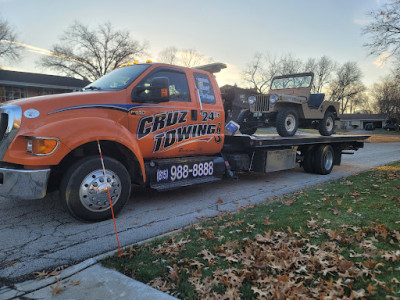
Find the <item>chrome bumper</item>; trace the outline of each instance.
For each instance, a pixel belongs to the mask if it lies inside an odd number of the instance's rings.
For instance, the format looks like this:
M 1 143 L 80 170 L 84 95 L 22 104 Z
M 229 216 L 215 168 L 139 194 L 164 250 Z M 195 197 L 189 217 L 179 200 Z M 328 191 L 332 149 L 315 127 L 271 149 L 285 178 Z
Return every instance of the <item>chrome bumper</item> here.
M 46 194 L 47 189 L 47 185 L 50 173 L 50 169 L 32 170 L 23 170 L 7 168 L 0 168 L 0 196 L 7 198 L 16 199 L 39 199 L 43 198 Z

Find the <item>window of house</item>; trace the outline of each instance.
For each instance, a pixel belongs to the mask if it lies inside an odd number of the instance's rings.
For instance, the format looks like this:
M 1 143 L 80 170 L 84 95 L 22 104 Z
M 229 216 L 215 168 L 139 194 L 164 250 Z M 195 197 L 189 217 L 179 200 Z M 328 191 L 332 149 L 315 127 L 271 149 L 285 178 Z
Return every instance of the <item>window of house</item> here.
M 190 94 L 186 74 L 178 71 L 166 70 L 163 70 L 152 73 L 143 80 L 139 85 L 145 87 L 150 87 L 153 78 L 158 77 L 167 77 L 169 81 L 169 101 L 179 101 L 190 102 Z M 151 100 L 150 95 L 148 100 Z M 145 96 L 145 92 L 142 96 Z
M 208 76 L 204 74 L 198 73 L 194 73 L 194 76 L 196 84 L 197 89 L 199 93 L 200 101 L 205 104 L 214 104 L 216 103 L 215 96 L 211 83 Z
M 9 101 L 27 97 L 26 89 L 25 88 L 6 86 L 2 86 L 4 87 L 0 87 L 0 98 L 1 102 Z

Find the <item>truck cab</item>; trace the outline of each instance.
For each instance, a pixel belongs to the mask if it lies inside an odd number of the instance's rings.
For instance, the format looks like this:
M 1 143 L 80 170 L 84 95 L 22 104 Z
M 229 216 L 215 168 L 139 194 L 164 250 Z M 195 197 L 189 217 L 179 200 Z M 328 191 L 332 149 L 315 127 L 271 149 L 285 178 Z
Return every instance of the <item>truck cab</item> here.
M 161 185 L 179 179 L 195 178 L 205 180 L 214 176 L 214 160 L 207 157 L 221 151 L 224 140 L 224 113 L 222 99 L 214 76 L 201 68 L 194 69 L 155 63 L 138 64 L 133 63 L 124 65 L 85 87 L 82 91 L 68 94 L 44 96 L 17 100 L 0 106 L 1 141 L 0 146 L 0 194 L 9 198 L 36 199 L 44 197 L 49 187 L 59 188 L 62 204 L 75 218 L 89 220 L 100 220 L 110 217 L 110 205 L 117 213 L 130 197 L 131 183 Z M 168 158 L 181 158 L 181 164 L 176 164 L 172 178 Z M 98 151 L 102 149 L 104 168 Z M 197 157 L 191 160 L 184 157 Z

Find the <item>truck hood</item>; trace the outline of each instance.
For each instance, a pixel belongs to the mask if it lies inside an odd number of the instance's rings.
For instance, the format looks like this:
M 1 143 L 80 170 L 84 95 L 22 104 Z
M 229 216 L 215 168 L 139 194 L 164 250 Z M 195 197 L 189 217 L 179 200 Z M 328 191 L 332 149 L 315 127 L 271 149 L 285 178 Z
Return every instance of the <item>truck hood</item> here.
M 99 105 L 121 103 L 126 103 L 127 99 L 126 94 L 127 96 L 126 89 L 121 91 L 93 91 L 77 92 L 65 94 L 60 94 L 41 96 L 29 98 L 25 98 L 9 101 L 3 104 L 10 105 L 16 105 L 21 107 L 23 113 L 28 110 L 33 109 L 39 111 L 40 115 L 46 115 L 53 112 L 78 106 Z

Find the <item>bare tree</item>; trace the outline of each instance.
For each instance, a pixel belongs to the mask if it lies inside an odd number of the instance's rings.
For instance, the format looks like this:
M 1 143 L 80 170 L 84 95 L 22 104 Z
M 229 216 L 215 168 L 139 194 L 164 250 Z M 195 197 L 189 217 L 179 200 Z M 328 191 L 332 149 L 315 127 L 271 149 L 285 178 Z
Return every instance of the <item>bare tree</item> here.
M 278 64 L 279 64 L 279 72 L 278 70 L 279 75 L 290 74 L 300 73 L 304 67 L 304 64 L 301 60 L 296 58 L 293 54 L 290 53 L 280 57 Z
M 246 81 L 250 86 L 252 88 L 256 89 L 258 93 L 265 93 L 269 87 L 273 78 L 274 77 L 279 75 L 302 72 L 303 64 L 300 60 L 296 58 L 291 54 L 284 55 L 279 58 L 268 55 L 264 55 L 260 53 L 256 53 L 254 56 L 252 61 L 248 63 L 245 69 L 242 73 L 244 81 Z
M 166 48 L 159 53 L 159 61 L 164 63 L 173 64 L 177 61 L 177 58 L 178 50 L 176 47 L 172 46 Z
M 317 61 L 316 68 L 314 71 L 315 76 L 314 83 L 314 92 L 317 93 L 321 93 L 324 86 L 326 86 L 329 82 L 331 78 L 332 74 L 336 68 L 336 64 L 333 60 L 326 56 L 323 56 Z
M 377 109 L 381 113 L 386 114 L 390 119 L 394 119 L 400 122 L 400 87 L 397 80 L 392 77 L 388 77 L 380 82 L 374 84 L 373 88 L 371 92 Z
M 212 62 L 211 61 L 211 59 L 201 54 L 194 49 L 185 49 L 180 51 L 179 52 L 179 58 L 180 64 L 186 67 L 193 67 Z
M 326 56 L 322 56 L 320 59 L 310 58 L 304 62 L 290 54 L 284 55 L 278 58 L 268 55 L 264 55 L 260 53 L 256 53 L 251 61 L 243 72 L 243 79 L 249 84 L 251 88 L 255 88 L 260 93 L 264 93 L 268 88 L 274 76 L 304 72 L 313 72 L 315 76 L 312 89 L 312 92 L 317 93 L 321 93 L 323 88 L 328 84 L 337 65 L 333 60 Z
M 60 43 L 53 46 L 53 55 L 45 57 L 40 60 L 39 64 L 43 66 L 65 74 L 68 76 L 75 76 L 94 81 L 114 69 L 120 65 L 134 60 L 144 54 L 147 44 L 132 39 L 128 31 L 114 30 L 110 22 L 100 25 L 94 30 L 89 29 L 89 27 L 77 21 L 62 34 Z
M 361 81 L 362 73 L 358 65 L 354 62 L 347 62 L 337 69 L 335 76 L 330 85 L 330 92 L 331 100 L 334 101 L 340 102 L 341 106 L 340 110 L 342 114 L 349 110 L 351 106 L 351 102 L 355 100 L 357 95 L 365 90 L 365 87 Z
M 385 4 L 377 11 L 370 12 L 371 22 L 363 28 L 362 33 L 370 39 L 370 42 L 363 45 L 369 49 L 370 54 L 375 55 L 379 55 L 386 51 L 390 51 L 391 54 L 398 55 L 400 54 L 400 0 L 392 0 Z
M 18 59 L 20 55 L 19 56 L 19 52 L 21 48 L 17 43 L 15 43 L 17 39 L 17 36 L 14 30 L 9 24 L 6 20 L 0 19 L 0 58 L 3 57 L 7 59 L 14 60 Z
M 266 60 L 264 56 L 260 53 L 256 53 L 252 61 L 248 63 L 246 68 L 243 72 L 243 79 L 253 88 L 259 93 L 263 93 L 269 86 L 272 79 L 270 72 L 273 72 L 271 67 L 271 63 Z

